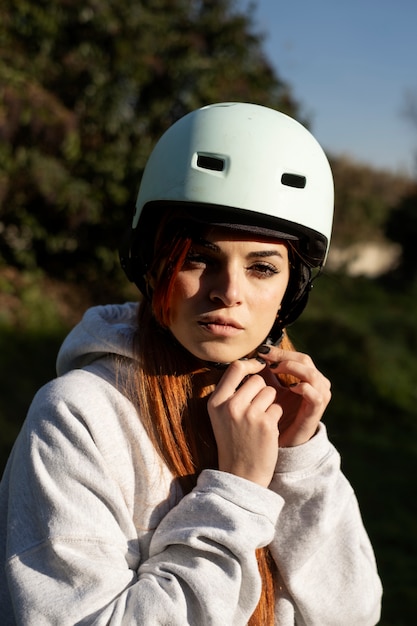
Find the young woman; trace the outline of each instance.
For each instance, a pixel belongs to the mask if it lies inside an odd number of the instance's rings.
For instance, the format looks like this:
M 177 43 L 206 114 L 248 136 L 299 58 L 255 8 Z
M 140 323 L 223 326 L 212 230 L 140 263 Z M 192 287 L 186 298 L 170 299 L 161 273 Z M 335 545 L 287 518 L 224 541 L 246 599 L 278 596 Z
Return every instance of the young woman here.
M 373 554 L 351 486 L 340 471 L 339 455 L 329 441 L 321 419 L 330 399 L 330 383 L 317 369 L 310 357 L 295 351 L 284 329 L 299 316 L 306 302 L 314 271 L 324 264 L 329 244 L 333 207 L 333 184 L 329 165 L 321 148 L 306 129 L 283 114 L 253 104 L 227 103 L 206 107 L 183 117 L 164 134 L 152 153 L 142 180 L 132 227 L 121 257 L 126 273 L 144 295 L 140 303 L 92 308 L 66 339 L 58 357 L 58 377 L 37 393 L 7 466 L 0 489 L 0 589 L 2 624 L 47 625 L 251 625 L 370 626 L 379 622 L 381 589 Z

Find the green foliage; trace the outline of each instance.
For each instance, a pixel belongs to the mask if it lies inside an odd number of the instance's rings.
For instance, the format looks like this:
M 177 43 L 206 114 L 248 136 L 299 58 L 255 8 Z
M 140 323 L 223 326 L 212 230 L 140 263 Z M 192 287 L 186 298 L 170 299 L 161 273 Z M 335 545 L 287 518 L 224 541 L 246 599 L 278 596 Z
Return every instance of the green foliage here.
M 8 264 L 27 269 L 44 268 L 50 274 L 71 279 L 83 278 L 88 270 L 90 280 L 104 272 L 117 272 L 117 256 L 106 251 L 117 250 L 122 234 L 130 221 L 140 175 L 152 146 L 163 131 L 176 119 L 198 106 L 220 100 L 248 100 L 280 108 L 295 115 L 298 111 L 288 88 L 277 76 L 263 55 L 260 36 L 253 30 L 250 11 L 244 14 L 230 1 L 163 0 L 131 3 L 126 0 L 94 0 L 67 2 L 60 0 L 4 0 L 0 9 L 0 239 L 0 253 Z
M 342 157 L 330 157 L 335 184 L 335 213 L 333 235 L 333 242 L 340 247 L 367 241 L 383 242 L 386 236 L 385 229 L 386 222 L 391 212 L 412 190 L 412 182 L 409 178 L 383 170 L 377 170 Z

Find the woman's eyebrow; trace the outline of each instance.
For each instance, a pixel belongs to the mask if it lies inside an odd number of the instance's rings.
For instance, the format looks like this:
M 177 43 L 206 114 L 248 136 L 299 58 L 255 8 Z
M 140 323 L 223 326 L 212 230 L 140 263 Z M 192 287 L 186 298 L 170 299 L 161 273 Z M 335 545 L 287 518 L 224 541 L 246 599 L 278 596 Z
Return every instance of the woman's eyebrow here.
M 275 256 L 279 256 L 282 260 L 284 257 L 278 249 L 272 249 L 270 250 L 266 250 L 252 251 L 248 253 L 247 258 L 265 258 Z M 204 247 L 216 253 L 221 253 L 221 248 L 216 244 L 204 239 L 200 239 L 194 243 L 195 245 L 199 245 Z
M 251 258 L 257 257 L 261 257 L 265 258 L 266 257 L 277 256 L 283 259 L 283 256 L 279 250 L 275 249 L 271 250 L 269 250 L 253 251 L 248 254 L 248 257 Z

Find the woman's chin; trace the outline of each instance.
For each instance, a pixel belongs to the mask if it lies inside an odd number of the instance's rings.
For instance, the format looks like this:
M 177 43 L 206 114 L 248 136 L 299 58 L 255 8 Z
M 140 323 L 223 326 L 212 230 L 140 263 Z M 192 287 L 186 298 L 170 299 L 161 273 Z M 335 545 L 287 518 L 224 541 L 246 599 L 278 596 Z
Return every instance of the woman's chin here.
M 256 355 L 256 351 L 254 348 L 249 354 L 247 351 L 237 350 L 215 350 L 199 351 L 199 353 L 194 355 L 200 360 L 205 363 L 213 363 L 219 366 L 225 365 L 225 367 L 232 362 L 244 358 L 250 358 Z
M 218 340 L 212 338 L 203 340 L 199 337 L 196 338 L 192 333 L 179 336 L 172 334 L 176 341 L 189 353 L 203 363 L 213 363 L 226 365 L 243 358 L 250 358 L 256 356 L 258 345 L 262 342 L 255 343 L 257 338 L 253 337 L 251 341 L 240 341 L 235 338 L 230 338 Z

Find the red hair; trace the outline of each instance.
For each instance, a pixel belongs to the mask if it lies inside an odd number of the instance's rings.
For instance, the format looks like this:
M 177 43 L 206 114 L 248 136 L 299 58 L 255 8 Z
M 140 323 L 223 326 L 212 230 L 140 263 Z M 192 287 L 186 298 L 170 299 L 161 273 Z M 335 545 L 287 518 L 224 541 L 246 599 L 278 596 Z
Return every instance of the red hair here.
M 170 304 L 173 290 L 176 278 L 184 262 L 192 244 L 192 238 L 188 236 L 183 237 L 175 236 L 167 251 L 166 246 L 162 246 L 159 253 L 153 263 L 153 268 L 156 266 L 157 279 L 155 281 L 155 288 L 153 294 L 152 302 L 153 312 L 158 323 L 165 328 L 169 326 Z

